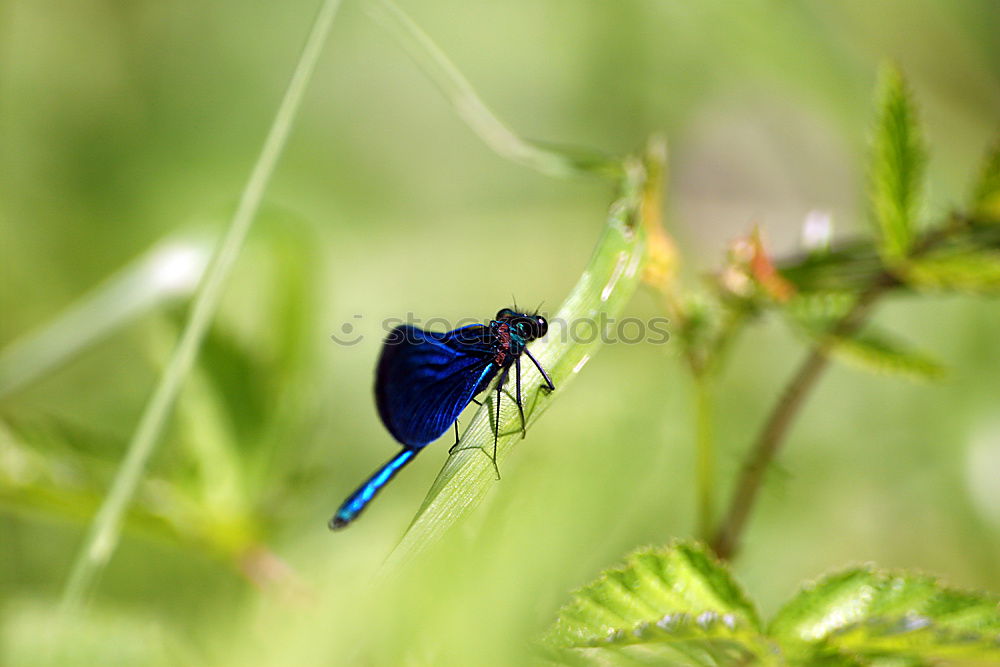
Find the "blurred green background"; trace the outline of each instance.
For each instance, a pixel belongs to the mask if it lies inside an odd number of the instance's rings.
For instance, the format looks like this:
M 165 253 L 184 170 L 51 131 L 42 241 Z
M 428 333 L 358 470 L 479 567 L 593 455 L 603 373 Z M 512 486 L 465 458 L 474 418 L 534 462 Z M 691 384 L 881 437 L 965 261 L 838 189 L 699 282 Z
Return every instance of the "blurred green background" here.
M 350 531 L 330 535 L 324 524 L 345 494 L 397 448 L 374 412 L 370 377 L 387 317 L 488 317 L 512 298 L 553 311 L 576 280 L 599 233 L 612 190 L 600 182 L 550 180 L 495 156 L 472 134 L 389 34 L 351 0 L 345 1 L 283 158 L 209 336 L 86 616 L 64 634 L 65 664 L 299 665 L 304 664 L 521 664 L 567 594 L 635 547 L 693 533 L 692 389 L 672 346 L 613 345 L 603 350 L 509 460 L 486 505 L 395 579 L 377 574 L 447 455 L 444 442 L 428 448 Z M 885 58 L 898 62 L 912 84 L 932 150 L 928 217 L 957 204 L 1000 120 L 1000 5 L 994 0 L 703 1 L 466 3 L 438 0 L 404 4 L 506 122 L 524 136 L 623 153 L 662 130 L 672 149 L 666 216 L 690 270 L 717 268 L 728 241 L 759 224 L 777 252 L 797 249 L 802 222 L 811 209 L 831 212 L 838 236 L 866 229 L 865 154 L 876 68 Z M 6 2 L 0 12 L 0 347 L 30 335 L 168 238 L 194 266 L 231 213 L 316 9 L 314 2 Z M 999 306 L 985 299 L 896 298 L 877 317 L 945 361 L 952 371 L 943 385 L 917 385 L 836 365 L 812 396 L 764 493 L 735 571 L 769 614 L 805 580 L 833 567 L 865 561 L 938 573 L 955 585 L 1000 591 L 1000 413 L 997 406 Z M 120 316 L 125 324 L 37 379 L 0 396 L 0 664 L 40 661 L 68 569 L 186 316 L 185 279 L 134 270 L 127 284 L 137 306 L 98 304 L 82 321 L 97 328 Z M 740 339 L 718 394 L 719 498 L 724 499 L 743 451 L 803 349 L 781 326 L 767 323 Z M 627 315 L 660 315 L 655 297 L 640 292 Z M 337 345 L 329 338 L 348 322 L 363 339 L 354 346 Z

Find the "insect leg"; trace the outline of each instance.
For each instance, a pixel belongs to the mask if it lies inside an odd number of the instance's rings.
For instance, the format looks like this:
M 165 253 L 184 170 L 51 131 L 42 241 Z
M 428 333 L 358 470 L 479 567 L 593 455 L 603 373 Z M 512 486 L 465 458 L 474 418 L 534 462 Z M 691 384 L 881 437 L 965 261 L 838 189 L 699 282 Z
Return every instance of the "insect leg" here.
M 498 481 L 500 476 L 497 460 L 497 451 L 499 431 L 500 407 L 500 402 L 502 391 L 502 385 L 506 382 L 508 369 L 505 369 L 498 382 L 496 392 L 496 413 L 494 433 L 494 444 L 492 460 Z
M 521 392 L 521 369 L 520 356 L 515 357 L 516 383 L 516 403 L 519 410 L 521 423 L 522 438 L 526 437 L 526 425 Z
M 449 454 L 453 453 L 458 446 L 460 441 L 459 434 L 459 426 L 457 418 L 454 423 L 455 435 L 455 442 L 449 450 Z
M 533 362 L 545 381 L 549 391 L 555 391 L 555 386 L 550 378 L 544 369 L 540 364 L 533 356 L 526 347 L 524 351 L 532 362 Z

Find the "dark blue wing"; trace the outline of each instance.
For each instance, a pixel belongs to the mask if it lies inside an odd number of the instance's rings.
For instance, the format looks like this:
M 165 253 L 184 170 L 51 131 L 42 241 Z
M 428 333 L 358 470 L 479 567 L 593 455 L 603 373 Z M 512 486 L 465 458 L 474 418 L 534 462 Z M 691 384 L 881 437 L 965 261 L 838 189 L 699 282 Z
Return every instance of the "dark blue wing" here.
M 425 331 L 410 325 L 402 325 L 391 331 L 384 342 L 376 373 L 375 393 L 378 410 L 383 423 L 396 439 L 409 448 L 420 448 L 436 439 L 449 429 L 474 396 L 487 386 L 497 371 L 490 328 L 477 324 L 442 333 Z

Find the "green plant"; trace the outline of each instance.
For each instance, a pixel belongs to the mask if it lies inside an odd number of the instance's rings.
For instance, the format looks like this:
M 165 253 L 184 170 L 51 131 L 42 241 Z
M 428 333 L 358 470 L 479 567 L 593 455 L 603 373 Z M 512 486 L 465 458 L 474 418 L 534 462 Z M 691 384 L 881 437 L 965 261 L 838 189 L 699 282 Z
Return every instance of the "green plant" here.
M 875 371 L 922 379 L 940 378 L 944 367 L 925 353 L 915 351 L 868 324 L 874 305 L 891 293 L 939 291 L 995 294 L 1000 286 L 1000 221 L 994 204 L 1000 191 L 1000 151 L 989 152 L 966 207 L 928 224 L 920 216 L 926 149 L 917 124 L 915 106 L 900 71 L 888 66 L 883 73 L 869 169 L 874 237 L 816 249 L 804 258 L 774 262 L 756 232 L 736 247 L 705 298 L 694 299 L 676 284 L 673 272 L 662 271 L 655 282 L 671 315 L 681 326 L 679 340 L 698 388 L 699 524 L 714 554 L 688 543 L 631 555 L 626 569 L 606 571 L 598 581 L 576 593 L 546 638 L 545 645 L 568 650 L 553 659 L 578 665 L 581 661 L 710 665 L 740 664 L 921 665 L 942 661 L 978 664 L 1000 659 L 1000 608 L 996 596 L 945 589 L 936 580 L 914 573 L 887 573 L 865 567 L 833 574 L 805 587 L 766 627 L 717 557 L 728 560 L 736 554 L 760 489 L 797 413 L 833 356 L 841 356 Z M 812 342 L 811 351 L 792 376 L 747 454 L 727 510 L 713 530 L 712 449 L 708 386 L 724 364 L 726 348 L 741 327 L 767 313 L 776 313 Z
M 922 575 L 857 568 L 828 576 L 803 590 L 766 625 L 729 573 L 761 490 L 796 416 L 832 359 L 844 359 L 875 371 L 930 381 L 945 375 L 944 365 L 869 322 L 876 306 L 893 295 L 951 293 L 990 295 L 1000 290 L 1000 144 L 990 152 L 966 206 L 930 219 L 922 209 L 927 148 L 918 128 L 916 106 L 899 71 L 888 67 L 883 74 L 869 170 L 874 234 L 819 245 L 798 257 L 772 258 L 758 229 L 737 242 L 707 282 L 682 280 L 678 247 L 661 218 L 661 189 L 668 164 L 665 143 L 655 137 L 633 155 L 611 156 L 528 141 L 505 125 L 434 42 L 392 1 L 373 0 L 367 8 L 402 41 L 474 133 L 502 158 L 549 176 L 587 179 L 617 190 L 592 256 L 555 317 L 566 321 L 621 313 L 644 281 L 674 325 L 674 342 L 693 381 L 697 534 L 706 546 L 691 542 L 640 552 L 574 597 L 543 642 L 545 657 L 558 662 L 670 661 L 682 664 L 924 664 L 942 660 L 993 661 L 998 624 L 995 597 L 953 591 Z M 216 559 L 268 590 L 301 592 L 298 575 L 271 550 L 297 498 L 316 488 L 327 470 L 307 456 L 305 423 L 325 418 L 325 396 L 310 394 L 303 331 L 322 329 L 310 311 L 320 281 L 307 258 L 316 239 L 287 219 L 256 225 L 261 237 L 247 239 L 246 250 L 266 256 L 275 270 L 247 277 L 238 288 L 270 305 L 266 340 L 242 336 L 237 319 L 219 311 L 220 293 L 259 207 L 337 4 L 326 1 L 260 157 L 212 263 L 196 262 L 185 285 L 166 287 L 127 269 L 26 340 L 0 352 L 0 399 L 16 392 L 95 341 L 159 306 L 144 341 L 152 372 L 163 376 L 133 435 L 87 433 L 54 418 L 42 424 L 4 414 L 0 432 L 0 501 L 7 507 L 94 522 L 63 596 L 64 610 L 78 611 L 116 547 L 122 522 L 140 534 L 164 536 Z M 749 449 L 724 514 L 717 516 L 716 385 L 729 365 L 733 343 L 749 326 L 776 316 L 810 347 Z M 499 463 L 507 459 L 521 438 L 509 401 L 496 426 L 484 408 L 475 413 L 456 452 L 445 464 L 389 561 L 389 571 L 400 571 L 480 504 L 495 483 L 493 463 L 479 451 L 492 446 L 493 428 L 500 430 Z M 534 349 L 560 391 L 540 394 L 534 374 L 526 386 L 531 427 L 599 350 L 599 343 L 562 342 L 555 335 Z M 158 440 L 171 423 L 176 429 L 166 465 L 147 476 L 146 469 Z M 109 637 L 93 643 L 96 657 L 125 613 L 101 614 L 90 620 Z M 144 631 L 137 621 L 122 655 L 141 661 Z M 67 646 L 94 634 L 84 625 L 65 635 Z M 110 492 L 105 492 L 119 449 L 127 452 Z M 29 606 L 19 623 L 30 628 L 44 612 Z M 186 319 L 173 302 L 193 295 L 193 307 Z
M 804 585 L 767 624 L 762 622 L 755 607 L 726 566 L 697 543 L 681 542 L 666 548 L 640 550 L 627 557 L 625 567 L 606 570 L 596 581 L 574 593 L 545 637 L 544 645 L 553 661 L 570 664 L 663 664 L 708 666 L 738 664 L 786 665 L 923 665 L 945 660 L 983 663 L 1000 659 L 996 637 L 1000 629 L 999 596 L 952 590 L 934 578 L 912 573 L 883 571 L 870 566 L 850 568 Z

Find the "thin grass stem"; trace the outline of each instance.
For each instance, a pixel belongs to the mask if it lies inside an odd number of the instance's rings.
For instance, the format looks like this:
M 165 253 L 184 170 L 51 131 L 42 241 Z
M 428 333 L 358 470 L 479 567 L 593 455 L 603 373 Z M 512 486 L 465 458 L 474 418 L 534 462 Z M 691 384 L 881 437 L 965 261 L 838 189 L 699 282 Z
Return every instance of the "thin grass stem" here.
M 110 489 L 95 517 L 76 557 L 63 593 L 61 606 L 64 614 L 77 610 L 89 594 L 97 578 L 109 560 L 118 541 L 123 515 L 134 496 L 183 381 L 192 367 L 207 329 L 217 308 L 225 282 L 240 252 L 277 162 L 287 141 L 297 112 L 341 0 L 324 0 L 317 14 L 298 61 L 226 232 L 209 265 L 178 343 L 143 413 Z

